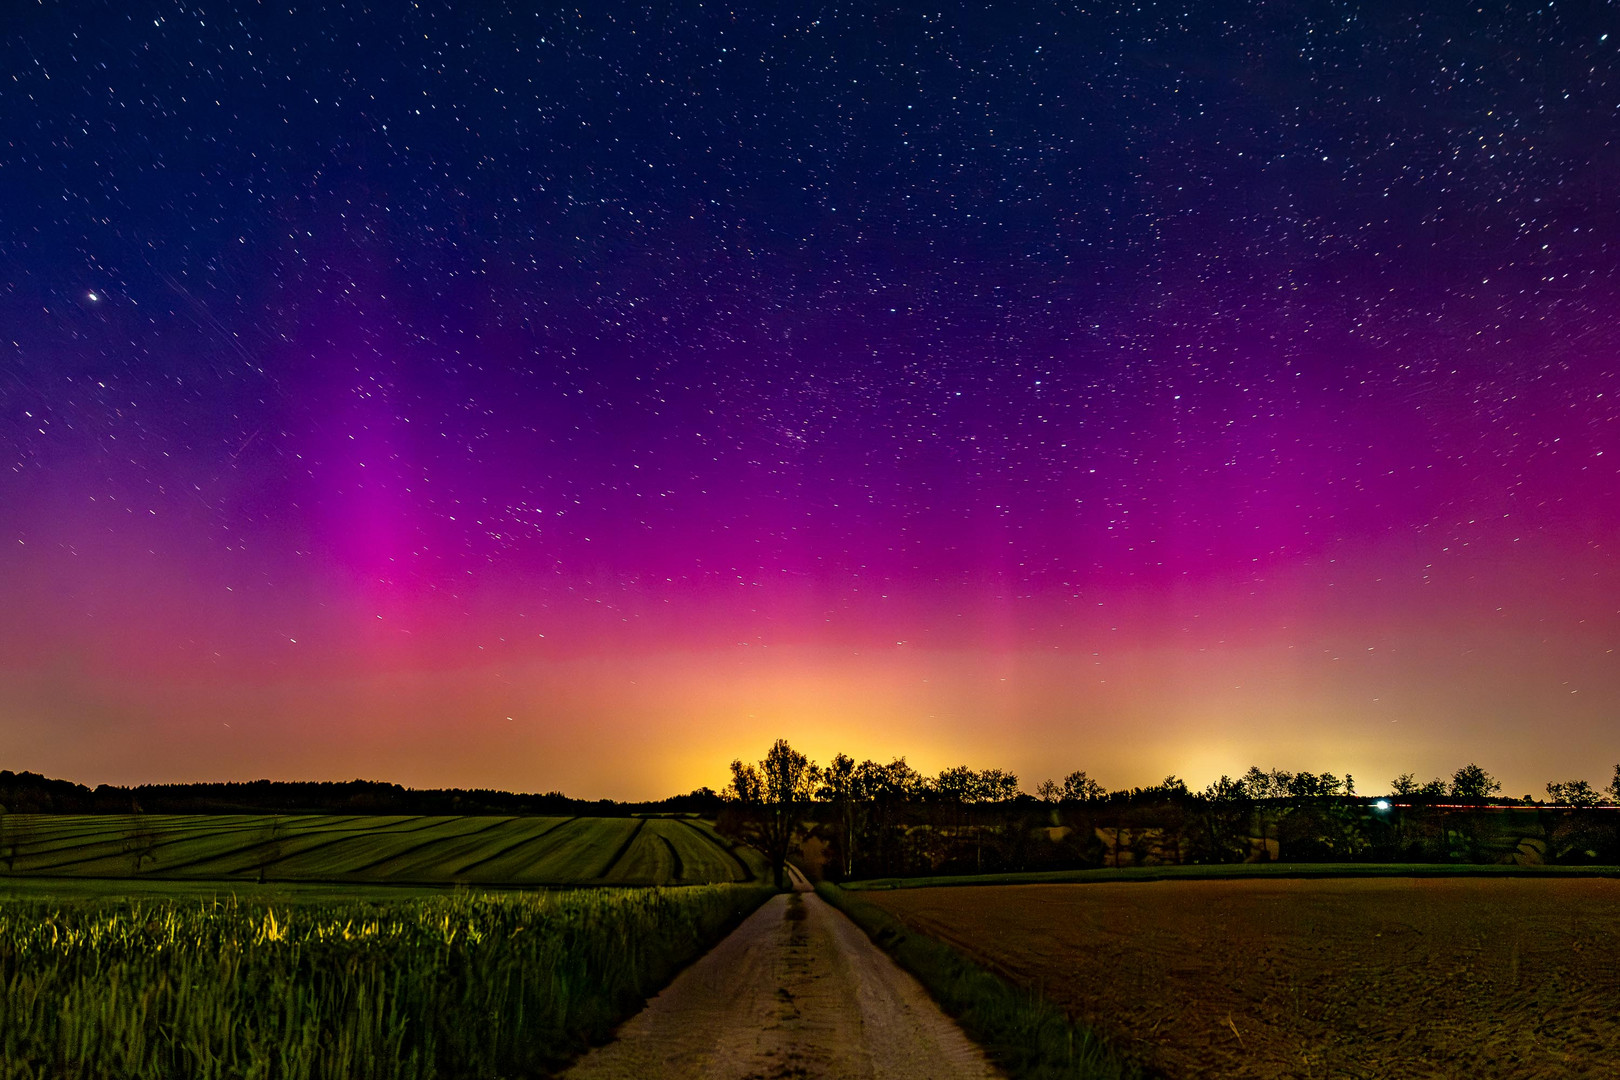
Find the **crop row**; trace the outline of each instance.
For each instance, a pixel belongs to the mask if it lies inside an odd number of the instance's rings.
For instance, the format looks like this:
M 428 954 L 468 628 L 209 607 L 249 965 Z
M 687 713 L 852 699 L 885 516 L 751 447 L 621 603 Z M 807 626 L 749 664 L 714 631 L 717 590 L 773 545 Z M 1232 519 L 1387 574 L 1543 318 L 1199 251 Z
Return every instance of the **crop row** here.
M 9 815 L 0 815 L 0 873 L 15 875 L 113 878 L 134 876 L 175 879 L 502 885 L 660 885 L 752 881 L 762 874 L 758 854 L 728 843 L 703 822 L 683 818 L 270 816 L 130 815 Z
M 760 885 L 720 885 L 681 889 L 631 889 L 450 896 L 377 904 L 352 901 L 270 907 L 248 903 L 0 902 L 0 1077 L 241 1078 L 420 1080 L 435 1077 L 543 1075 L 609 1029 L 684 963 L 697 956 L 767 894 Z

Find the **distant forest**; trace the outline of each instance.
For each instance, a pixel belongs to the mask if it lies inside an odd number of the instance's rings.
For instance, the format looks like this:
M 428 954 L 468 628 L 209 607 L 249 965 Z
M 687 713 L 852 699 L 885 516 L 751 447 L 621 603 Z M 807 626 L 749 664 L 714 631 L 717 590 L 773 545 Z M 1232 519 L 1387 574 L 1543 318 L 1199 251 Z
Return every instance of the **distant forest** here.
M 1580 779 L 1547 783 L 1547 799 L 1502 797 L 1499 781 L 1475 764 L 1461 766 L 1448 781 L 1401 775 L 1380 795 L 1359 794 L 1350 776 L 1252 768 L 1235 779 L 1224 776 L 1199 791 L 1173 775 L 1155 785 L 1110 791 L 1080 771 L 1037 784 L 1032 796 L 1010 771 L 957 766 L 926 776 L 899 758 L 885 764 L 838 755 L 822 768 L 780 740 L 758 764 L 732 763 L 732 782 L 723 793 L 706 788 L 656 801 L 621 802 L 483 789 L 415 789 L 378 781 L 316 782 L 253 781 L 89 787 L 28 772 L 0 771 L 0 849 L 15 830 L 10 815 L 47 813 L 140 814 L 575 815 L 693 814 L 716 820 L 722 832 L 757 846 L 778 870 L 791 859 L 815 875 L 837 878 L 1259 861 L 1416 862 L 1620 864 L 1620 768 L 1604 790 Z
M 0 770 L 0 813 L 291 813 L 536 815 L 571 814 L 617 816 L 644 813 L 693 813 L 712 817 L 738 798 L 736 779 L 722 793 L 703 786 L 690 793 L 652 801 L 626 802 L 572 798 L 560 792 L 522 793 L 491 789 L 415 789 L 380 781 L 237 781 L 90 787 L 25 771 Z M 1172 774 L 1156 785 L 1110 790 L 1080 771 L 1036 784 L 1034 796 L 1022 791 L 1017 775 L 1001 769 L 944 768 L 936 777 L 917 772 L 902 756 L 886 764 L 854 760 L 840 753 L 826 768 L 808 762 L 809 800 L 824 802 L 892 802 L 961 804 L 1066 803 L 1152 804 L 1168 800 L 1211 802 L 1332 798 L 1371 801 L 1377 796 L 1358 793 L 1352 776 L 1253 768 L 1235 780 L 1224 776 L 1199 791 Z M 1538 796 L 1502 797 L 1500 783 L 1478 766 L 1469 763 L 1448 780 L 1417 781 L 1409 772 L 1389 782 L 1387 796 L 1404 802 L 1431 803 L 1450 800 L 1502 805 L 1542 803 Z M 1577 806 L 1620 803 L 1620 765 L 1616 765 L 1612 782 L 1602 790 L 1582 779 L 1547 783 L 1545 802 Z
M 1148 787 L 1109 791 L 1081 771 L 1035 785 L 1036 796 L 1023 793 L 1016 775 L 1000 769 L 947 768 L 933 777 L 920 773 L 900 758 L 886 764 L 837 755 L 823 768 L 780 739 L 758 763 L 734 761 L 719 828 L 753 843 L 778 868 L 794 858 L 826 877 L 847 878 L 1269 861 L 1613 864 L 1620 861 L 1620 819 L 1612 800 L 1620 800 L 1620 765 L 1606 791 L 1582 779 L 1547 783 L 1549 800 L 1502 798 L 1500 781 L 1475 763 L 1461 766 L 1448 781 L 1400 775 L 1382 795 L 1359 795 L 1352 776 L 1253 768 L 1235 779 L 1224 775 L 1198 792 L 1174 775 Z
M 647 812 L 717 814 L 723 805 L 720 795 L 708 789 L 651 802 L 626 803 L 571 798 L 557 792 L 534 794 L 485 789 L 414 789 L 379 781 L 312 782 L 256 781 L 141 785 L 133 787 L 101 785 L 94 788 L 33 773 L 0 770 L 0 812 L 29 813 L 154 813 L 177 814 L 308 813 L 467 815 L 575 815 L 620 816 Z

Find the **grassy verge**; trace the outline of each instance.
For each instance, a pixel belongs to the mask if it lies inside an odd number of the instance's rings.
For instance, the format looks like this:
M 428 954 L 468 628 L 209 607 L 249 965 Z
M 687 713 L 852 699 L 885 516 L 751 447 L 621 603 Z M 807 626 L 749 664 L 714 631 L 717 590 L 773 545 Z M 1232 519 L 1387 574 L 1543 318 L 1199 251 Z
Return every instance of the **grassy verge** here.
M 1462 864 L 1298 863 L 1254 863 L 1141 867 L 1135 868 L 1016 872 L 975 875 L 879 878 L 845 883 L 844 888 L 851 891 L 950 886 L 1111 882 L 1148 882 L 1164 880 L 1217 880 L 1266 878 L 1411 877 L 1517 876 L 1526 877 L 1620 877 L 1620 866 L 1538 866 Z
M 945 944 L 912 931 L 890 913 L 825 881 L 817 886 L 818 894 L 842 911 L 921 982 L 928 991 L 1013 1080 L 1124 1080 L 1145 1077 L 1142 1071 L 1122 1059 L 1093 1032 L 1071 1022 L 1059 1007 L 990 973 Z
M 135 900 L 0 900 L 0 1078 L 157 1077 L 396 1080 L 544 1076 L 611 1028 L 771 894 L 761 886 L 718 886 L 497 895 L 467 894 L 386 902 Z

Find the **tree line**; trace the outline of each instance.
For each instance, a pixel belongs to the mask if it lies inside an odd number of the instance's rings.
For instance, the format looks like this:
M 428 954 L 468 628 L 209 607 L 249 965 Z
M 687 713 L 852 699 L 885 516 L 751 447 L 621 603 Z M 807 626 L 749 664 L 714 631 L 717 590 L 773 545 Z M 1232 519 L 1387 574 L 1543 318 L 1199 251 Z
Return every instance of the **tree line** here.
M 838 877 L 1159 862 L 1225 862 L 1267 858 L 1360 859 L 1469 860 L 1495 857 L 1550 861 L 1620 857 L 1613 825 L 1563 821 L 1547 825 L 1519 819 L 1488 827 L 1478 807 L 1582 810 L 1620 803 L 1620 764 L 1606 790 L 1580 780 L 1548 782 L 1546 789 L 1553 808 L 1538 800 L 1503 798 L 1499 780 L 1474 762 L 1459 767 L 1448 780 L 1401 774 L 1382 796 L 1358 794 L 1354 776 L 1252 767 L 1236 778 L 1224 775 L 1197 791 L 1174 774 L 1151 786 L 1109 790 L 1082 770 L 1037 783 L 1032 797 L 1011 771 L 954 766 L 926 776 L 898 756 L 886 764 L 839 753 L 823 767 L 779 738 L 760 762 L 732 761 L 722 826 L 764 850 L 780 879 L 790 856 L 808 841 L 826 850 L 831 863 L 824 872 Z M 1507 828 L 1520 830 L 1534 844 L 1507 848 Z
M 521 793 L 489 789 L 414 789 L 391 783 L 361 780 L 334 782 L 273 781 L 205 782 L 127 786 L 100 785 L 95 788 L 26 771 L 0 770 L 0 813 L 194 814 L 301 813 L 473 815 L 477 814 L 626 816 L 637 813 L 697 813 L 712 817 L 723 805 L 719 794 L 707 788 L 659 800 L 639 802 L 571 798 L 559 792 Z

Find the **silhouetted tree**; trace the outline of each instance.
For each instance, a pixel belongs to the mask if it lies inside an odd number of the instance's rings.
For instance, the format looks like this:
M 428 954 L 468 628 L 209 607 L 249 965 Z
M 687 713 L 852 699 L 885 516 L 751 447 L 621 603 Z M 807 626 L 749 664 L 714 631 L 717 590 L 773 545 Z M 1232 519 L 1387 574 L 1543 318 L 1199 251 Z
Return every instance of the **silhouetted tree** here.
M 1348 777 L 1343 781 L 1331 773 L 1316 774 L 1304 771 L 1291 775 L 1283 786 L 1285 794 L 1297 798 L 1311 798 L 1341 796 L 1349 794 L 1354 784 Z
M 1242 781 L 1224 775 L 1206 787 L 1200 796 L 1204 829 L 1194 844 L 1193 856 L 1196 861 L 1219 862 L 1241 862 L 1247 855 L 1247 826 L 1253 811 L 1252 801 Z
M 1017 774 L 997 768 L 981 770 L 978 777 L 978 802 L 1005 802 L 1015 799 L 1021 794 Z
M 748 813 L 758 844 L 769 860 L 777 888 L 784 888 L 786 859 L 810 801 L 814 798 L 820 782 L 820 769 L 779 737 L 757 767 L 735 759 L 731 766 L 733 777 L 730 793 Z
M 1476 764 L 1470 763 L 1458 769 L 1453 775 L 1450 793 L 1453 797 L 1480 800 L 1488 798 L 1501 790 L 1501 784 L 1492 776 Z
M 1620 803 L 1620 764 L 1616 764 L 1614 768 L 1613 778 L 1606 789 L 1612 799 Z
M 905 819 L 909 805 L 924 796 L 931 788 L 928 781 L 901 756 L 884 766 L 868 759 L 856 767 L 857 788 L 868 809 L 866 820 L 869 841 L 867 846 L 873 869 L 880 873 L 903 873 L 912 854 L 906 843 Z
M 839 840 L 839 851 L 842 876 L 846 878 L 853 874 L 857 817 L 860 807 L 855 773 L 856 767 L 854 760 L 846 754 L 838 753 L 822 773 L 822 786 L 817 796 L 830 803 L 836 817 Z
M 1254 818 L 1260 834 L 1261 848 L 1266 859 L 1271 859 L 1269 841 L 1276 833 L 1281 819 L 1286 816 L 1288 808 L 1276 802 L 1287 796 L 1293 779 L 1293 774 L 1284 770 L 1275 769 L 1264 771 L 1253 765 L 1240 780 L 1250 799 L 1255 800 Z
M 1188 805 L 1191 800 L 1191 794 L 1184 780 L 1174 774 L 1168 774 L 1153 791 L 1163 801 L 1154 816 L 1156 825 L 1161 831 L 1163 842 L 1158 854 L 1162 858 L 1168 853 L 1175 864 L 1181 864 L 1185 858 L 1185 838 L 1188 831 Z
M 966 764 L 943 769 L 932 783 L 933 791 L 939 798 L 948 802 L 964 803 L 981 801 L 980 774 Z
M 950 816 L 953 837 L 959 840 L 965 835 L 971 837 L 974 849 L 974 865 L 980 870 L 984 869 L 985 816 L 981 811 L 969 815 L 968 807 L 977 805 L 1007 803 L 1020 795 L 1016 774 L 997 768 L 976 770 L 964 765 L 943 769 L 932 785 L 933 792 Z M 1022 844 L 1022 825 L 1003 831 L 1006 835 L 997 836 L 997 846 L 1009 850 Z M 930 830 L 930 838 L 936 841 L 933 853 L 936 861 L 949 855 L 938 844 L 938 830 Z M 1004 825 L 1007 817 L 1002 814 L 998 820 Z
M 1067 802 L 1082 802 L 1102 799 L 1107 793 L 1101 784 L 1089 777 L 1084 770 L 1071 772 L 1063 779 L 1061 800 Z
M 1293 778 L 1293 774 L 1283 770 L 1273 769 L 1269 771 L 1262 771 L 1256 766 L 1251 766 L 1241 779 L 1244 788 L 1251 798 L 1262 800 L 1285 797 L 1288 793 L 1289 785 Z
M 1169 796 L 1187 795 L 1189 791 L 1185 781 L 1174 774 L 1169 774 L 1158 784 L 1158 790 Z
M 1548 782 L 1545 790 L 1554 802 L 1577 807 L 1585 807 L 1596 806 L 1601 800 L 1601 793 L 1592 787 L 1586 780 L 1578 779 L 1561 782 Z

